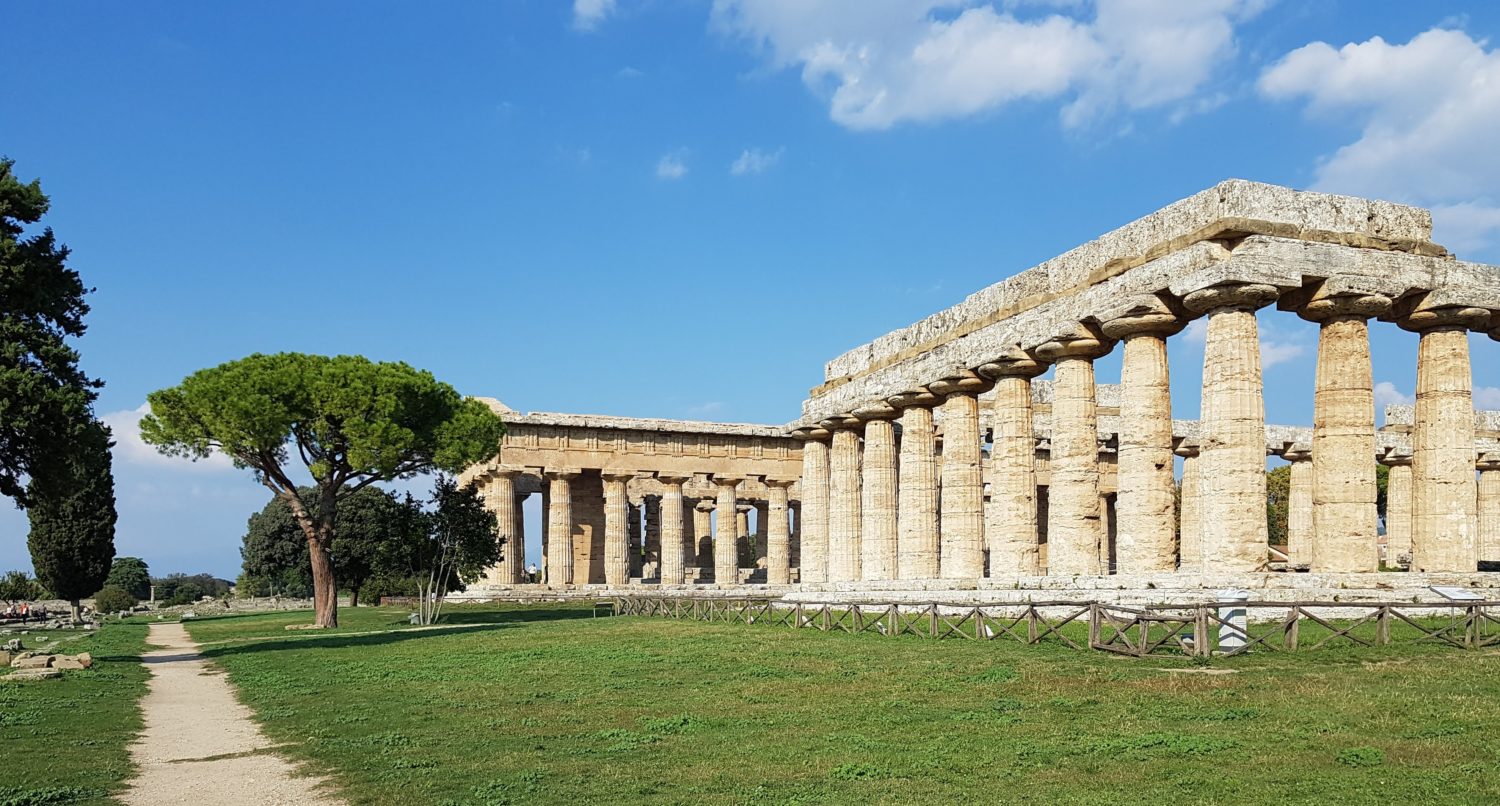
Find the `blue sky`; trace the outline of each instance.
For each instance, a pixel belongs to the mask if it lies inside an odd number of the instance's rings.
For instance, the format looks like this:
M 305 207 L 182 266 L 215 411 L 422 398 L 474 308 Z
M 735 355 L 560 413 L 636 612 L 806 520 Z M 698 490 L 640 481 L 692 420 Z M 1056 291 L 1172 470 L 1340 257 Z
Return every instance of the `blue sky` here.
M 1489 3 L 1102 0 L 1071 2 L 536 0 L 499 3 L 113 4 L 15 1 L 0 9 L 7 44 L 0 52 L 0 147 L 24 178 L 40 177 L 54 204 L 47 222 L 74 251 L 72 263 L 97 290 L 82 349 L 86 370 L 107 382 L 97 409 L 116 429 L 120 553 L 144 556 L 156 571 L 236 573 L 243 522 L 268 497 L 243 471 L 156 457 L 133 436 L 144 396 L 198 369 L 258 351 L 356 353 L 423 366 L 466 393 L 499 397 L 516 409 L 767 422 L 792 420 L 827 359 L 1227 176 L 1418 203 L 1437 210 L 1438 239 L 1466 258 L 1500 263 L 1500 55 L 1493 46 L 1500 8 Z M 1274 310 L 1262 313 L 1268 420 L 1309 423 L 1316 328 Z M 1415 337 L 1379 323 L 1372 334 L 1381 402 L 1400 401 L 1414 386 Z M 1187 335 L 1172 342 L 1176 415 L 1196 417 L 1201 343 Z M 1478 401 L 1500 409 L 1500 347 L 1473 341 Z M 0 510 L 0 568 L 27 567 L 24 515 Z M 1101 383 L 1118 380 L 1118 353 L 1098 365 Z

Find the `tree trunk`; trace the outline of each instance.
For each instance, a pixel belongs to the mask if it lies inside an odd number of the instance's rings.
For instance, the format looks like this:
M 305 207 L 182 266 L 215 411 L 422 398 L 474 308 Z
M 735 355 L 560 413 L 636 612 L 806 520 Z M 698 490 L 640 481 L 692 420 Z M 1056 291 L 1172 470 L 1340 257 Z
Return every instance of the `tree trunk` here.
M 77 624 L 81 623 L 81 607 L 79 598 L 70 600 L 71 617 L 71 621 L 73 624 Z
M 324 541 L 311 538 L 308 542 L 309 548 L 314 593 L 315 627 L 337 627 L 337 588 L 332 565 Z
M 351 597 L 349 605 L 351 607 L 359 607 L 359 587 L 357 584 L 351 586 Z

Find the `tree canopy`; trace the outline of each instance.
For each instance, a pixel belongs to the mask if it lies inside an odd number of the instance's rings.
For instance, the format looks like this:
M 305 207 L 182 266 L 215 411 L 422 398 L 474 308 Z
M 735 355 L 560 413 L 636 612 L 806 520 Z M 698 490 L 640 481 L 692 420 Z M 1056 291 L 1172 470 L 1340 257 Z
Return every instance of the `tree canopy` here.
M 461 487 L 451 478 L 439 476 L 435 482 L 429 508 L 423 509 L 411 496 L 407 497 L 403 539 L 385 544 L 385 549 L 377 559 L 377 566 L 387 574 L 404 576 L 416 590 L 421 620 L 426 625 L 437 620 L 445 595 L 449 590 L 462 588 L 463 580 L 476 578 L 486 567 L 500 561 L 501 547 L 496 519 L 485 508 L 473 487 Z
M 60 452 L 59 467 L 49 472 L 51 479 L 45 485 L 40 477 L 33 477 L 27 489 L 31 502 L 27 511 L 31 526 L 28 544 L 37 579 L 55 595 L 72 603 L 76 621 L 80 600 L 93 594 L 102 587 L 110 571 L 114 554 L 114 530 L 117 517 L 115 504 L 108 428 L 90 419 L 91 426 L 79 440 Z
M 313 590 L 308 543 L 289 506 L 279 497 L 273 499 L 259 512 L 250 517 L 241 547 L 242 565 L 241 585 L 254 594 L 277 592 L 294 595 L 310 595 Z M 341 587 L 350 592 L 352 604 L 357 604 L 362 585 L 375 571 L 374 563 L 384 544 L 400 540 L 403 521 L 402 502 L 390 493 L 375 487 L 366 487 L 338 501 L 335 519 L 335 537 L 329 549 L 336 577 Z M 303 487 L 297 491 L 305 507 L 316 516 L 318 494 L 315 488 Z
M 0 159 L 0 493 L 27 507 L 33 494 L 28 481 L 42 479 L 39 489 L 48 486 L 50 477 L 67 474 L 67 469 L 56 467 L 59 447 L 84 438 L 93 421 L 91 407 L 101 384 L 87 377 L 78 367 L 78 354 L 65 340 L 85 333 L 84 317 L 90 309 L 84 301 L 87 290 L 77 272 L 67 267 L 68 247 L 58 244 L 50 227 L 28 237 L 25 226 L 38 223 L 50 206 L 37 181 L 25 185 L 14 176 L 12 160 Z
M 317 626 L 337 626 L 335 570 L 328 552 L 336 535 L 336 503 L 368 485 L 435 470 L 454 472 L 494 455 L 505 429 L 498 416 L 480 401 L 466 398 L 428 373 L 401 363 L 374 362 L 359 356 L 323 356 L 281 352 L 273 355 L 257 354 L 189 375 L 180 385 L 149 394 L 150 413 L 141 420 L 142 438 L 166 454 L 199 459 L 217 449 L 230 457 L 238 467 L 246 468 L 290 508 L 308 543 Z M 307 469 L 318 493 L 316 509 L 304 505 L 287 465 L 294 459 Z
M 40 584 L 30 577 L 26 572 L 18 570 L 11 570 L 0 577 L 0 601 L 8 605 L 12 605 L 25 601 L 31 601 L 42 598 L 44 592 Z
M 136 557 L 115 557 L 105 582 L 106 586 L 116 586 L 138 600 L 147 599 L 150 594 L 151 579 L 148 566 L 143 559 Z

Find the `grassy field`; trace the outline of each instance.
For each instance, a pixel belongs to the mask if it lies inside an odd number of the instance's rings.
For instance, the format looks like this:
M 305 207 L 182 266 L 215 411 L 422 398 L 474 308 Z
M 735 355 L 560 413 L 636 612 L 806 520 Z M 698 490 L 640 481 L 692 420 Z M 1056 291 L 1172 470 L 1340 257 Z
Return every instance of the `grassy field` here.
M 451 629 L 359 634 L 403 625 L 405 610 L 344 609 L 339 633 L 289 633 L 282 625 L 306 621 L 307 614 L 273 614 L 192 622 L 189 630 L 226 669 L 273 736 L 337 781 L 353 803 L 1158 803 L 1485 803 L 1500 797 L 1500 654 L 1431 646 L 1267 654 L 1214 662 L 1229 674 L 1206 674 L 1188 660 L 1121 658 L 1051 646 L 859 635 L 641 618 L 590 618 L 588 610 L 559 607 L 455 609 Z
M 66 639 L 55 651 L 71 654 L 89 651 L 95 662 L 89 670 L 65 672 L 63 678 L 22 683 L 9 682 L 0 673 L 0 806 L 47 806 L 51 804 L 104 803 L 132 773 L 127 748 L 142 724 L 136 704 L 145 691 L 146 672 L 139 662 L 146 632 L 145 624 L 114 623 L 91 635 L 67 631 L 48 633 L 33 631 L 22 638 L 28 648 L 38 646 L 45 637 Z

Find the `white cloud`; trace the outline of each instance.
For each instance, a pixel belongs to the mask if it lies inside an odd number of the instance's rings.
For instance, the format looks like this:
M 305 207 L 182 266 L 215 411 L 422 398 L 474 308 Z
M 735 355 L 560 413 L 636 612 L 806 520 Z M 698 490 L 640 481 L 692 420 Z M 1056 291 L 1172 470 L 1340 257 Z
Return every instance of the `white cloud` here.
M 1500 410 L 1500 388 L 1494 387 L 1475 387 L 1473 391 L 1474 408 L 1484 410 Z
M 668 180 L 679 180 L 689 172 L 685 160 L 686 155 L 685 151 L 680 150 L 662 156 L 656 166 L 656 175 L 659 179 Z
M 1092 19 L 1056 12 L 1082 4 L 1044 3 L 1048 11 L 1017 16 L 1035 3 L 979 3 L 967 0 L 715 0 L 711 26 L 762 51 L 774 69 L 800 67 L 805 85 L 828 98 L 832 120 L 854 129 L 884 129 L 899 123 L 966 117 L 1021 100 L 1063 100 L 1062 121 L 1070 127 L 1083 125 L 1121 107 L 1134 110 L 1179 105 L 1173 117 L 1192 112 L 1196 102 L 1186 104 L 1236 51 L 1233 24 L 1259 12 L 1262 0 L 1094 0 Z
M 1493 133 L 1500 125 L 1500 53 L 1461 31 L 1437 28 L 1419 34 L 1406 44 L 1391 44 L 1378 37 L 1336 49 L 1326 42 L 1314 42 L 1290 53 L 1260 76 L 1259 91 L 1272 99 L 1304 99 L 1310 116 L 1338 122 L 1352 121 L 1361 131 L 1358 139 L 1325 158 L 1317 168 L 1316 189 L 1433 205 L 1437 230 L 1457 249 L 1478 249 L 1491 242 L 1500 225 L 1500 199 L 1493 195 L 1500 184 L 1500 150 L 1493 147 Z
M 215 452 L 207 458 L 196 461 L 163 455 L 141 439 L 139 423 L 142 416 L 150 412 L 149 404 L 144 403 L 135 410 L 119 411 L 101 415 L 100 420 L 110 428 L 115 444 L 112 454 L 115 461 L 130 464 L 173 468 L 178 470 L 215 472 L 234 469 L 230 459 L 221 453 Z
M 1373 388 L 1375 407 L 1382 412 L 1386 405 L 1412 405 L 1415 401 L 1414 397 L 1403 392 L 1396 388 L 1392 382 L 1382 381 L 1375 384 Z
M 784 147 L 772 152 L 764 151 L 758 148 L 747 149 L 729 166 L 731 175 L 740 176 L 751 174 L 759 174 L 774 166 L 778 163 L 785 151 Z
M 1188 342 L 1201 345 L 1206 341 L 1208 317 L 1200 317 L 1189 322 L 1182 334 L 1184 339 Z
M 689 416 L 697 416 L 701 417 L 716 414 L 724 410 L 726 403 L 719 401 L 711 401 L 700 404 L 694 405 L 687 407 L 686 411 Z
M 592 31 L 616 10 L 616 0 L 574 0 L 573 7 L 573 24 L 576 29 L 583 31 Z
M 1260 349 L 1262 369 L 1264 370 L 1297 358 L 1305 353 L 1305 347 L 1300 344 L 1289 342 L 1282 342 L 1263 339 L 1260 342 Z

